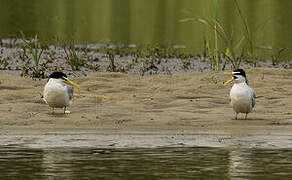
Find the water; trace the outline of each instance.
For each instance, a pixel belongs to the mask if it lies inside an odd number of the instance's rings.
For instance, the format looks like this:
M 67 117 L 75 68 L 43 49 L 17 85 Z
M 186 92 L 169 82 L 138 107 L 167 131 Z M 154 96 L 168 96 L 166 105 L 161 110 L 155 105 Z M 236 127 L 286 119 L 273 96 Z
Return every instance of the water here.
M 188 179 L 210 179 L 214 180 L 233 179 L 243 180 L 250 179 L 264 180 L 275 179 L 279 179 L 283 180 L 292 178 L 292 149 L 282 149 L 224 148 L 210 148 L 206 147 L 184 148 L 163 148 L 105 149 L 83 148 L 62 148 L 36 149 L 14 146 L 2 146 L 0 149 L 0 170 L 1 178 L 8 179 L 113 179 L 111 180 L 124 179 L 146 180 L 151 179 L 167 180 Z
M 212 0 L 111 0 L 44 0 L 40 1 L 36 0 L 28 0 L 24 1 L 16 0 L 0 0 L 0 38 L 5 38 L 19 36 L 19 31 L 23 31 L 26 35 L 31 36 L 38 34 L 41 39 L 52 39 L 55 37 L 62 39 L 74 39 L 82 43 L 100 43 L 145 44 L 183 45 L 182 47 L 186 46 L 186 50 L 195 53 L 201 53 L 203 49 L 203 39 L 210 39 L 210 47 L 214 44 L 212 41 L 214 32 L 211 28 L 199 23 L 190 22 L 186 23 L 179 22 L 179 20 L 192 16 L 199 18 L 203 18 L 210 19 L 214 16 L 215 8 Z M 292 48 L 292 23 L 290 19 L 291 16 L 292 0 L 238 0 L 244 16 L 247 20 L 253 40 L 257 47 L 266 47 L 257 51 L 262 54 L 267 54 L 276 56 L 279 48 Z M 232 35 L 236 44 L 244 35 L 244 27 L 241 19 L 234 5 L 234 0 L 219 0 L 218 14 L 220 22 L 228 34 Z M 190 13 L 186 15 L 185 11 Z

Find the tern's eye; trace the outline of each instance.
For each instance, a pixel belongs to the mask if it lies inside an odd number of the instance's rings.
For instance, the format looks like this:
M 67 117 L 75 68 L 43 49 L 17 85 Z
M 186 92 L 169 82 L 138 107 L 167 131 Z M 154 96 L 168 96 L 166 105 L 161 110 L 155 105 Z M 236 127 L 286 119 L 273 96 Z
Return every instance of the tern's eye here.
M 234 75 L 234 79 L 237 79 L 239 77 L 235 76 Z

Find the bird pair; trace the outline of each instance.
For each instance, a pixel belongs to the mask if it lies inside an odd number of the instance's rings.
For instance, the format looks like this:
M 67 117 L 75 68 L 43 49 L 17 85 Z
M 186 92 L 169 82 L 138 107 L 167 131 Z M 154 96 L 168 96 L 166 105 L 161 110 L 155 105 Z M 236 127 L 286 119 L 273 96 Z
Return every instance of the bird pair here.
M 68 111 L 66 111 L 66 107 L 70 106 L 72 104 L 73 94 L 73 86 L 79 88 L 79 86 L 68 79 L 64 73 L 60 72 L 55 72 L 50 75 L 47 83 L 44 89 L 44 100 L 52 109 L 53 114 L 54 112 L 54 108 L 64 108 L 64 113 L 71 113 Z M 247 118 L 247 114 L 250 113 L 255 105 L 255 93 L 252 88 L 249 87 L 247 83 L 246 72 L 242 69 L 237 69 L 229 73 L 224 74 L 232 76 L 232 79 L 224 83 L 225 85 L 233 81 L 235 82 L 230 92 L 230 98 L 231 104 L 236 114 L 236 120 L 239 113 L 245 113 L 245 119 Z

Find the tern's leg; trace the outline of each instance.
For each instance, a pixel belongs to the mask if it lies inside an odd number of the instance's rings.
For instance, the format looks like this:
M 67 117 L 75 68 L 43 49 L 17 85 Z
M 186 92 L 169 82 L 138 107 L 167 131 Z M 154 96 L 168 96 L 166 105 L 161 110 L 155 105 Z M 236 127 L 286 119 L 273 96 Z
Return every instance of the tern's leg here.
M 237 117 L 238 113 L 236 113 L 235 120 L 237 120 Z
M 246 113 L 245 118 L 246 121 L 247 117 L 248 113 Z
M 54 114 L 54 107 L 52 107 L 52 109 L 51 113 Z
M 70 114 L 70 111 L 65 109 L 67 108 L 65 106 L 64 109 L 64 114 Z

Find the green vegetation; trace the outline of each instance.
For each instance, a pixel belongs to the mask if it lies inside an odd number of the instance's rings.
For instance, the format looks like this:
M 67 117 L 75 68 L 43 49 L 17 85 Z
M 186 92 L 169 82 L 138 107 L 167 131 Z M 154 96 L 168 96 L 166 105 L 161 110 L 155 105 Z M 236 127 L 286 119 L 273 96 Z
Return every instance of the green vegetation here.
M 245 49 L 241 46 L 246 38 L 239 39 L 241 40 L 234 45 L 232 43 L 232 36 L 228 35 L 220 23 L 213 21 L 207 21 L 200 19 L 201 23 L 208 25 L 208 27 L 217 27 L 212 29 L 214 33 L 218 35 L 218 39 L 223 40 L 229 43 L 224 52 L 220 51 L 216 48 L 210 51 L 209 41 L 205 39 L 205 56 L 189 54 L 178 48 L 156 44 L 154 45 L 135 46 L 113 45 L 108 44 L 106 45 L 77 45 L 72 41 L 64 41 L 54 42 L 58 45 L 48 45 L 48 42 L 40 42 L 37 35 L 32 39 L 27 39 L 22 35 L 22 43 L 6 44 L 2 44 L 2 53 L 5 48 L 14 49 L 14 54 L 7 50 L 8 54 L 4 55 L 0 53 L 0 70 L 12 70 L 21 71 L 21 75 L 36 78 L 45 78 L 53 71 L 63 71 L 71 73 L 74 72 L 86 75 L 87 73 L 99 71 L 130 73 L 134 73 L 142 75 L 163 74 L 171 74 L 175 72 L 200 72 L 210 68 L 216 71 L 224 70 L 227 64 L 232 65 L 235 69 L 242 63 L 242 59 L 246 58 L 243 54 Z M 285 48 L 277 49 L 273 49 L 270 47 L 266 47 L 268 51 L 273 51 L 271 58 L 272 65 L 277 65 L 285 61 L 285 56 L 289 55 L 289 51 Z M 258 61 L 249 61 L 245 60 L 244 63 L 253 66 L 257 66 Z M 208 79 L 209 82 L 217 83 L 213 76 Z M 250 48 L 255 47 L 250 44 Z M 18 42 L 16 40 L 10 42 Z M 290 63 L 286 60 L 286 64 Z
M 253 34 L 250 30 L 248 23 L 237 1 L 238 0 L 233 0 L 234 7 L 236 10 L 241 20 L 244 31 L 241 35 L 241 38 L 236 40 L 233 32 L 229 33 L 221 22 L 219 18 L 219 5 L 218 0 L 212 0 L 214 9 L 214 17 L 208 18 L 204 18 L 188 17 L 184 19 L 180 20 L 180 22 L 187 22 L 192 21 L 201 23 L 205 25 L 209 28 L 214 32 L 214 49 L 210 51 L 210 44 L 209 39 L 213 39 L 211 37 L 207 37 L 204 41 L 204 54 L 210 61 L 211 66 L 214 70 L 219 71 L 220 69 L 224 69 L 227 62 L 232 63 L 233 68 L 239 68 L 241 62 L 244 58 L 249 60 L 255 62 L 257 56 L 255 53 L 255 46 L 254 41 Z M 223 45 L 222 52 L 219 51 L 218 43 L 219 39 Z M 220 67 L 220 57 L 223 57 L 224 62 L 222 67 Z M 190 15 L 189 11 L 185 14 Z
M 33 59 L 33 63 L 31 63 L 28 61 L 23 68 L 23 75 L 29 74 L 29 72 L 31 72 L 33 73 L 29 75 L 35 78 L 44 78 L 45 76 L 44 71 L 44 67 L 41 67 L 40 62 L 41 57 L 45 49 L 45 47 L 41 45 L 38 39 L 37 35 L 36 34 L 34 39 L 27 40 L 24 35 L 21 31 L 22 36 L 22 40 L 24 43 L 21 48 L 22 48 L 23 52 L 22 50 L 23 55 L 22 56 L 24 61 L 25 59 L 25 57 L 30 59 L 32 58 Z
M 11 55 L 10 54 L 2 56 L 0 52 L 0 70 L 12 70 L 21 71 L 21 75 L 36 78 L 44 78 L 52 71 L 66 71 L 71 73 L 73 71 L 80 72 L 86 75 L 87 72 L 103 71 L 129 73 L 139 73 L 141 76 L 161 73 L 166 74 L 170 74 L 174 72 L 191 72 L 195 69 L 197 71 L 204 71 L 207 67 L 194 67 L 208 63 L 209 68 L 216 71 L 224 70 L 228 64 L 235 68 L 239 68 L 242 62 L 258 66 L 259 60 L 255 50 L 255 32 L 251 32 L 247 20 L 241 10 L 237 0 L 233 0 L 233 4 L 238 16 L 240 17 L 243 31 L 237 32 L 241 38 L 235 38 L 233 31 L 224 26 L 223 22 L 220 18 L 220 5 L 218 0 L 212 0 L 212 12 L 214 13 L 211 18 L 194 17 L 188 12 L 185 11 L 188 17 L 179 21 L 184 22 L 193 22 L 203 24 L 211 33 L 207 33 L 204 40 L 204 53 L 198 55 L 187 53 L 182 49 L 174 46 L 168 46 L 157 44 L 136 46 L 138 45 L 127 46 L 122 44 L 115 45 L 109 44 L 87 45 L 78 45 L 75 40 L 65 41 L 57 38 L 50 41 L 52 45 L 47 42 L 40 41 L 37 35 L 30 39 L 25 37 L 24 33 L 21 32 L 21 44 L 18 39 L 9 39 L 9 43 L 2 43 L 1 46 L 6 48 L 17 49 L 17 54 Z M 270 51 L 272 64 L 275 65 L 285 61 L 284 57 L 291 55 L 289 49 L 285 48 L 274 49 L 271 47 L 261 47 L 266 51 Z M 210 76 L 209 82 L 217 83 L 217 80 Z M 288 65 L 288 60 L 286 59 Z
M 185 53 L 176 48 L 164 46 L 158 44 L 135 47 L 130 47 L 122 45 L 117 46 L 113 45 L 103 45 L 97 48 L 88 48 L 88 45 L 77 45 L 72 41 L 67 41 L 59 40 L 54 43 L 58 45 L 48 45 L 48 43 L 39 41 L 38 36 L 36 36 L 32 39 L 25 38 L 24 34 L 22 34 L 21 41 L 23 43 L 16 43 L 7 45 L 3 44 L 1 45 L 4 47 L 15 49 L 15 53 L 7 54 L 7 57 L 3 58 L 0 53 L 0 69 L 5 70 L 12 70 L 21 71 L 21 75 L 36 78 L 45 78 L 53 71 L 66 71 L 70 72 L 74 71 L 84 73 L 84 71 L 89 72 L 99 71 L 103 65 L 102 71 L 115 72 L 120 72 L 124 73 L 131 72 L 139 73 L 141 75 L 152 74 L 156 74 L 160 72 L 164 72 L 167 74 L 171 74 L 171 73 L 168 67 L 162 66 L 158 68 L 162 62 L 167 63 L 171 61 L 171 59 L 177 59 L 184 70 L 190 69 L 190 65 L 195 62 L 193 55 Z M 105 64 L 107 67 L 103 68 Z
M 9 39 L 3 39 L 2 46 L 9 48 L 20 47 L 18 30 L 23 30 L 26 34 L 19 38 L 24 39 L 23 51 L 18 51 L 22 56 L 19 60 L 17 69 L 24 71 L 23 75 L 37 77 L 46 76 L 49 69 L 68 71 L 84 71 L 88 69 L 92 71 L 133 72 L 143 75 L 159 73 L 163 71 L 174 71 L 171 67 L 160 66 L 166 61 L 173 63 L 170 59 L 174 57 L 180 59 L 178 67 L 190 72 L 195 65 L 200 66 L 200 63 L 209 63 L 209 70 L 219 71 L 228 68 L 244 67 L 248 62 L 248 66 L 261 66 L 263 60 L 267 60 L 275 65 L 285 62 L 288 67 L 292 67 L 286 61 L 291 60 L 291 46 L 290 31 L 292 24 L 289 20 L 289 2 L 282 3 L 270 0 L 264 1 L 227 0 L 167 1 L 150 0 L 138 2 L 130 1 L 126 3 L 106 2 L 84 2 L 79 1 L 58 3 L 58 7 L 56 11 L 56 4 L 37 1 L 30 3 L 17 3 L 18 8 L 13 11 L 9 10 L 16 4 L 7 0 L 6 6 L 0 6 L 3 22 L 1 32 L 1 37 Z M 0 69 L 6 70 L 15 69 L 10 63 L 15 57 L 0 54 Z M 69 16 L 66 10 L 69 7 L 74 8 L 74 16 Z M 133 61 L 125 63 L 124 56 L 128 56 Z M 103 54 L 100 58 L 92 54 L 96 52 Z M 95 43 L 101 43 L 97 49 L 93 49 Z M 191 23 L 178 23 L 179 18 L 183 22 L 193 21 Z M 172 47 L 186 46 L 184 50 Z M 139 47 L 127 47 L 129 43 Z M 21 15 L 21 22 L 15 24 L 10 22 L 18 22 Z M 46 39 L 51 46 L 46 46 Z M 153 13 L 148 13 L 150 8 Z M 185 14 L 180 13 L 185 9 Z
M 76 51 L 75 44 L 74 40 L 72 40 L 67 43 L 63 43 L 63 49 L 66 55 L 66 58 L 67 62 L 70 66 L 73 71 L 80 70 L 81 67 L 85 65 L 85 60 L 80 56 L 78 51 Z

